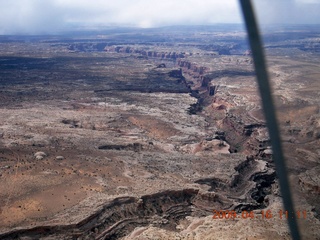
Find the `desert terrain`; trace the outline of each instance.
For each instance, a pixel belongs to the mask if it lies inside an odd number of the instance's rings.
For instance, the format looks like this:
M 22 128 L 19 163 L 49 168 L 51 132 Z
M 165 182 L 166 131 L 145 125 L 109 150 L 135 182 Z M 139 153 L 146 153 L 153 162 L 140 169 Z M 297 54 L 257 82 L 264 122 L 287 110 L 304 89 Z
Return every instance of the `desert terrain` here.
M 170 27 L 155 29 L 130 29 L 78 32 L 46 36 L 0 36 L 0 239 L 137 239 L 141 240 L 150 239 L 291 239 L 272 157 L 272 151 L 261 107 L 252 60 L 246 39 L 246 34 L 241 26 L 218 26 Z M 264 33 L 265 48 L 289 174 L 300 229 L 303 239 L 320 239 L 320 149 L 320 98 L 319 93 L 320 31 L 315 27 L 298 26 Z M 219 215 L 220 211 L 236 213 L 232 217 Z

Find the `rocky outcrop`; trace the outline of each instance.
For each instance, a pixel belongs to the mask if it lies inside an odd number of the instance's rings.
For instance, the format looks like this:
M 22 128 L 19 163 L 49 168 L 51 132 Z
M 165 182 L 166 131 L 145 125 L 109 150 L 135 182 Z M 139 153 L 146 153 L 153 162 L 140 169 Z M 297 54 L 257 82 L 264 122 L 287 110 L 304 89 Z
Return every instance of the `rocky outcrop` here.
M 201 75 L 203 75 L 208 69 L 208 68 L 203 66 L 199 66 L 198 64 L 190 62 L 191 61 L 180 59 L 178 59 L 177 63 L 180 67 L 188 69 Z
M 160 227 L 165 227 L 168 229 L 175 229 L 178 221 L 192 214 L 201 215 L 203 211 L 210 211 L 214 208 L 219 209 L 225 204 L 229 205 L 231 202 L 217 194 L 205 192 L 190 188 L 191 189 L 173 190 L 169 190 L 148 195 L 141 196 L 140 198 L 130 197 L 120 197 L 110 201 L 102 206 L 93 214 L 87 217 L 80 222 L 68 225 L 51 225 L 34 227 L 34 228 L 14 230 L 6 233 L 0 234 L 0 238 L 4 240 L 28 238 L 33 239 L 47 239 L 51 238 L 62 239 L 74 239 L 78 237 L 78 239 L 117 239 L 129 233 L 137 226 L 145 226 L 151 224 Z

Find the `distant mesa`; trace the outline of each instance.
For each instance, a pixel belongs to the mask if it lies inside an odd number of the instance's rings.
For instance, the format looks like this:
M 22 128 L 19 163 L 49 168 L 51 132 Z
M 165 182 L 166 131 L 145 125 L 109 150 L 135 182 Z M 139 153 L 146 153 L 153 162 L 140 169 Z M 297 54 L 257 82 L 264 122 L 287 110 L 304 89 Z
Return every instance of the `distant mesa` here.
M 144 49 L 132 48 L 134 47 L 126 46 L 109 46 L 107 47 L 103 50 L 108 52 L 127 53 L 132 53 L 141 54 L 142 56 L 149 57 L 167 59 L 172 59 L 185 58 L 186 53 L 184 52 L 168 52 L 160 51 L 162 52 L 154 51 L 148 51 Z

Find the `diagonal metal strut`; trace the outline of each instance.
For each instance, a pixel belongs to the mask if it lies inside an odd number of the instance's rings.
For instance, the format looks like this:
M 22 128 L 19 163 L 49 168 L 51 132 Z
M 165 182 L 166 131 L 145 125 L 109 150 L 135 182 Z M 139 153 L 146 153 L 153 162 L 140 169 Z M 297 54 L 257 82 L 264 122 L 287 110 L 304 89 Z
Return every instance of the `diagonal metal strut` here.
M 286 167 L 282 149 L 281 142 L 274 104 L 272 97 L 268 74 L 267 73 L 265 59 L 257 24 L 252 5 L 251 0 L 240 0 L 240 3 L 242 10 L 247 30 L 250 45 L 252 52 L 257 80 L 262 101 L 263 110 L 265 116 L 270 138 L 277 175 L 279 181 L 281 193 L 283 198 L 284 210 L 288 212 L 288 223 L 291 233 L 292 239 L 299 240 L 300 236 L 293 205 Z

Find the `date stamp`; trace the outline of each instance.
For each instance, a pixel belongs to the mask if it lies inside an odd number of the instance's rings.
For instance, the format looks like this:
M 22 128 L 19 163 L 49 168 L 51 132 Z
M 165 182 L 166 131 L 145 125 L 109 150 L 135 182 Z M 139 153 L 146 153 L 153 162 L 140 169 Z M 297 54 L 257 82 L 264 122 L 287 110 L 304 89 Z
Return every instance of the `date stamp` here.
M 277 211 L 265 210 L 256 211 L 258 210 L 252 211 L 244 211 L 240 212 L 240 213 L 233 210 L 213 210 L 213 219 L 232 219 L 230 220 L 239 219 L 272 219 L 276 218 L 281 219 L 286 219 L 293 218 L 294 216 L 298 219 L 305 219 L 307 218 L 307 214 L 306 210 L 301 211 L 297 211 L 293 213 L 289 213 L 288 211 L 281 210 Z

